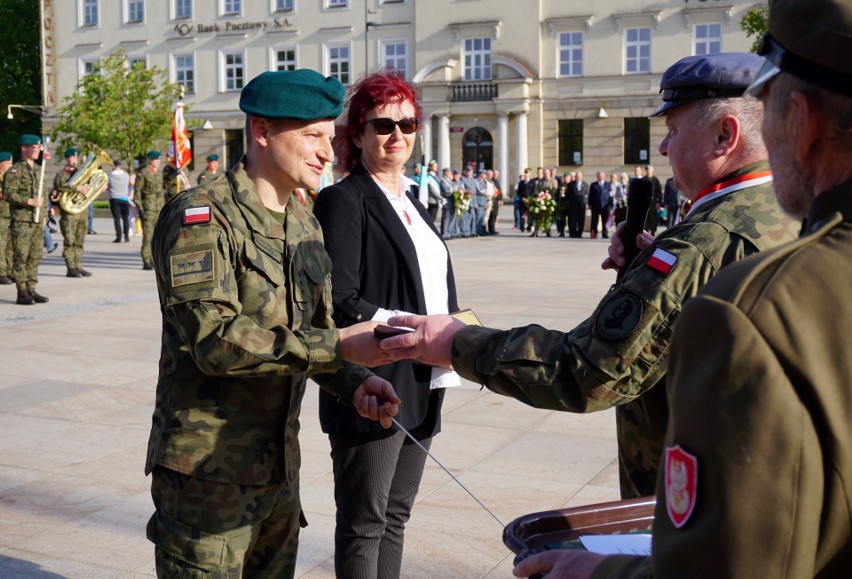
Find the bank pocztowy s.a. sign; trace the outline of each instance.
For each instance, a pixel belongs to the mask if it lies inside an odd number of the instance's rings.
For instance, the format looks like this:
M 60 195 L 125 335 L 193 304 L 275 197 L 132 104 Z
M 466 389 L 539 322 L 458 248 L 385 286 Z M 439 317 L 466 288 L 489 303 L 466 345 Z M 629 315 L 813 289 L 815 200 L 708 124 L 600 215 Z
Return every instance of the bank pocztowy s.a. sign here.
M 291 28 L 295 25 L 289 18 L 274 18 L 269 20 L 249 21 L 235 21 L 215 22 L 211 24 L 201 24 L 179 23 L 174 26 L 173 30 L 181 36 L 188 36 L 213 33 L 218 33 L 258 31 L 265 31 L 269 29 L 282 29 Z

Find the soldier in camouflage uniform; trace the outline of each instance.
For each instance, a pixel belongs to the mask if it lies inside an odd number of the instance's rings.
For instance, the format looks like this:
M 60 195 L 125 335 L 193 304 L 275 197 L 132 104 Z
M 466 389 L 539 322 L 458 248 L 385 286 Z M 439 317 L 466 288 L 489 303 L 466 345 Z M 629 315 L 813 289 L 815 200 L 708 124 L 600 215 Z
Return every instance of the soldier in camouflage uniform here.
M 188 191 L 164 207 L 155 231 L 153 253 L 163 318 L 163 341 L 157 395 L 146 468 L 152 475 L 152 494 L 156 509 L 146 532 L 154 544 L 159 577 L 197 576 L 226 577 L 293 577 L 300 525 L 306 525 L 299 501 L 299 413 L 307 376 L 388 428 L 399 403 L 389 383 L 350 361 L 372 365 L 389 361 L 372 335 L 373 321 L 338 330 L 334 327 L 329 279 L 331 267 L 317 220 L 289 193 L 297 187 L 317 187 L 324 163 L 333 159 L 334 119 L 342 111 L 345 88 L 335 79 L 306 69 L 263 73 L 244 87 L 239 105 L 247 115 L 249 144 L 246 157 L 224 177 Z
M 424 327 L 414 335 L 384 341 L 383 347 L 416 344 L 412 350 L 401 349 L 398 356 L 410 356 L 430 364 L 450 365 L 464 377 L 536 407 L 586 413 L 616 406 L 621 492 L 624 499 L 654 494 L 668 415 L 664 384 L 672 330 L 684 303 L 726 264 L 794 239 L 797 226 L 783 215 L 772 194 L 771 178 L 760 133 L 761 105 L 740 98 L 762 63 L 754 54 L 731 53 L 684 58 L 666 71 L 661 82 L 663 102 L 653 115 L 665 115 L 669 132 L 660 145 L 660 153 L 669 157 L 678 189 L 695 202 L 687 218 L 652 241 L 631 264 L 619 263 L 629 269 L 605 296 L 591 317 L 566 334 L 536 326 L 503 331 L 455 324 L 453 318 L 432 317 L 428 319 L 405 316 L 393 319 L 392 323 Z M 424 333 L 438 334 L 417 346 Z
M 211 154 L 206 157 L 206 162 L 207 164 L 205 170 L 200 173 L 197 178 L 197 184 L 201 185 L 210 180 L 212 180 L 219 176 L 218 168 L 219 166 L 219 156 L 216 154 Z
M 5 152 L 0 152 L 0 285 L 7 285 L 13 283 L 11 278 L 9 277 L 12 272 L 13 262 L 13 257 L 11 241 L 10 222 L 10 210 L 8 201 L 4 198 L 3 187 L 4 175 L 12 165 L 12 153 L 3 151 Z
M 21 146 L 21 159 L 8 170 L 4 177 L 4 195 L 10 204 L 11 234 L 13 249 L 13 274 L 18 292 L 16 303 L 20 305 L 29 305 L 48 302 L 48 298 L 36 292 L 37 274 L 43 251 L 43 230 L 46 218 L 47 196 L 43 194 L 39 200 L 39 183 L 41 175 L 41 166 L 37 161 L 41 152 L 41 139 L 34 135 L 22 135 L 19 142 Z M 36 209 L 40 207 L 39 220 L 35 221 Z
M 161 153 L 155 150 L 147 152 L 147 166 L 138 172 L 135 177 L 134 196 L 142 224 L 142 231 L 143 235 L 141 253 L 144 270 L 153 270 L 151 243 L 154 230 L 160 212 L 165 202 L 163 179 L 162 174 L 159 170 Z
M 55 175 L 50 198 L 54 205 L 60 208 L 61 213 L 60 228 L 63 238 L 63 257 L 66 263 L 67 271 L 66 277 L 76 278 L 92 276 L 91 272 L 82 268 L 83 246 L 86 235 L 88 219 L 87 211 L 75 214 L 67 212 L 59 203 L 61 196 L 66 184 L 77 170 L 78 152 L 76 148 L 68 148 L 64 154 L 66 164 L 64 168 Z M 82 191 L 82 187 L 77 189 Z

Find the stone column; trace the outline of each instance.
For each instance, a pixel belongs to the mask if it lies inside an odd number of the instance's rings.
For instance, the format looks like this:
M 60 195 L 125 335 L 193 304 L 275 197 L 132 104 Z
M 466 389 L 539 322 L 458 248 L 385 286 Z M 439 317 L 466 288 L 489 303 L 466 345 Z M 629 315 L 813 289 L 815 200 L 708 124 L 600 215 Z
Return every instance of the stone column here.
M 509 171 L 508 152 L 508 114 L 503 112 L 498 112 L 498 156 L 496 169 L 498 169 L 501 175 L 503 183 L 507 183 L 511 175 Z
M 448 167 L 452 168 L 450 146 L 449 119 L 449 114 L 441 114 L 438 118 L 439 125 L 438 148 L 439 176 L 442 169 Z
M 527 137 L 527 113 L 523 112 L 516 115 L 516 173 L 521 174 L 528 164 Z M 512 179 L 516 179 L 518 175 L 511 175 Z

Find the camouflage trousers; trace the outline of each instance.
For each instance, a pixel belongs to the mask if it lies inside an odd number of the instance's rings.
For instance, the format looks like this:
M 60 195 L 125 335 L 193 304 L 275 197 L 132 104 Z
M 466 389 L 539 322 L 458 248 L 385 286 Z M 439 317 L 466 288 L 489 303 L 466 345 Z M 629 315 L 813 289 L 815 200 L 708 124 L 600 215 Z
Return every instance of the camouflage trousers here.
M 85 212 L 75 215 L 63 212 L 60 222 L 60 228 L 63 238 L 63 257 L 66 263 L 67 268 L 72 268 L 79 269 L 82 267 L 83 247 L 87 231 L 87 215 Z
M 11 236 L 13 248 L 13 275 L 18 290 L 34 290 L 38 281 L 37 276 L 38 268 L 42 259 L 44 242 L 44 229 L 43 224 L 23 221 L 12 221 L 11 228 Z
M 299 528 L 307 524 L 302 514 L 298 492 L 298 483 L 263 486 L 238 485 L 200 479 L 159 466 L 152 471 L 152 496 L 156 511 L 147 525 L 147 538 L 155 544 L 155 558 L 158 578 L 187 578 L 228 579 L 246 577 L 292 578 L 295 573 Z
M 143 239 L 142 238 L 141 256 L 144 263 L 153 264 L 151 245 L 154 231 L 159 215 L 159 209 L 154 210 L 152 209 L 144 208 L 144 217 L 141 218 Z
M 8 276 L 12 274 L 13 268 L 13 249 L 11 241 L 11 221 L 9 217 L 0 217 L 0 276 Z

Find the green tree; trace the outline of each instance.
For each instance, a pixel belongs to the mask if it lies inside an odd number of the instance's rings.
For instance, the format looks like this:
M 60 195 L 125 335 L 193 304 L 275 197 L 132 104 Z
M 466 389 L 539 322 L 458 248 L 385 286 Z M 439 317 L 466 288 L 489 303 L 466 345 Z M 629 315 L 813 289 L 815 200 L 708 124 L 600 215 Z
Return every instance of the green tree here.
M 753 42 L 751 48 L 751 52 L 757 52 L 759 42 L 764 33 L 768 30 L 767 22 L 768 14 L 768 6 L 763 6 L 755 5 L 746 13 L 741 21 L 740 26 L 749 38 L 753 38 Z
M 41 119 L 39 115 L 22 111 L 21 109 L 13 109 L 14 119 L 5 119 L 9 104 L 40 106 L 42 102 L 41 65 L 39 34 L 40 26 L 39 4 L 31 0 L 1 0 L 0 5 L 0 36 L 3 40 L 2 55 L 0 59 L 0 119 L 0 150 L 13 152 L 17 159 L 18 141 L 21 133 L 41 134 Z
M 93 73 L 84 76 L 77 84 L 75 93 L 64 98 L 58 110 L 59 121 L 52 129 L 51 136 L 57 143 L 57 151 L 72 146 L 83 148 L 85 143 L 90 142 L 105 150 L 116 151 L 132 170 L 132 161 L 154 148 L 162 148 L 170 140 L 175 104 L 180 96 L 181 86 L 168 81 L 166 72 L 156 67 L 146 68 L 141 61 L 128 69 L 125 53 L 119 50 L 98 63 Z

